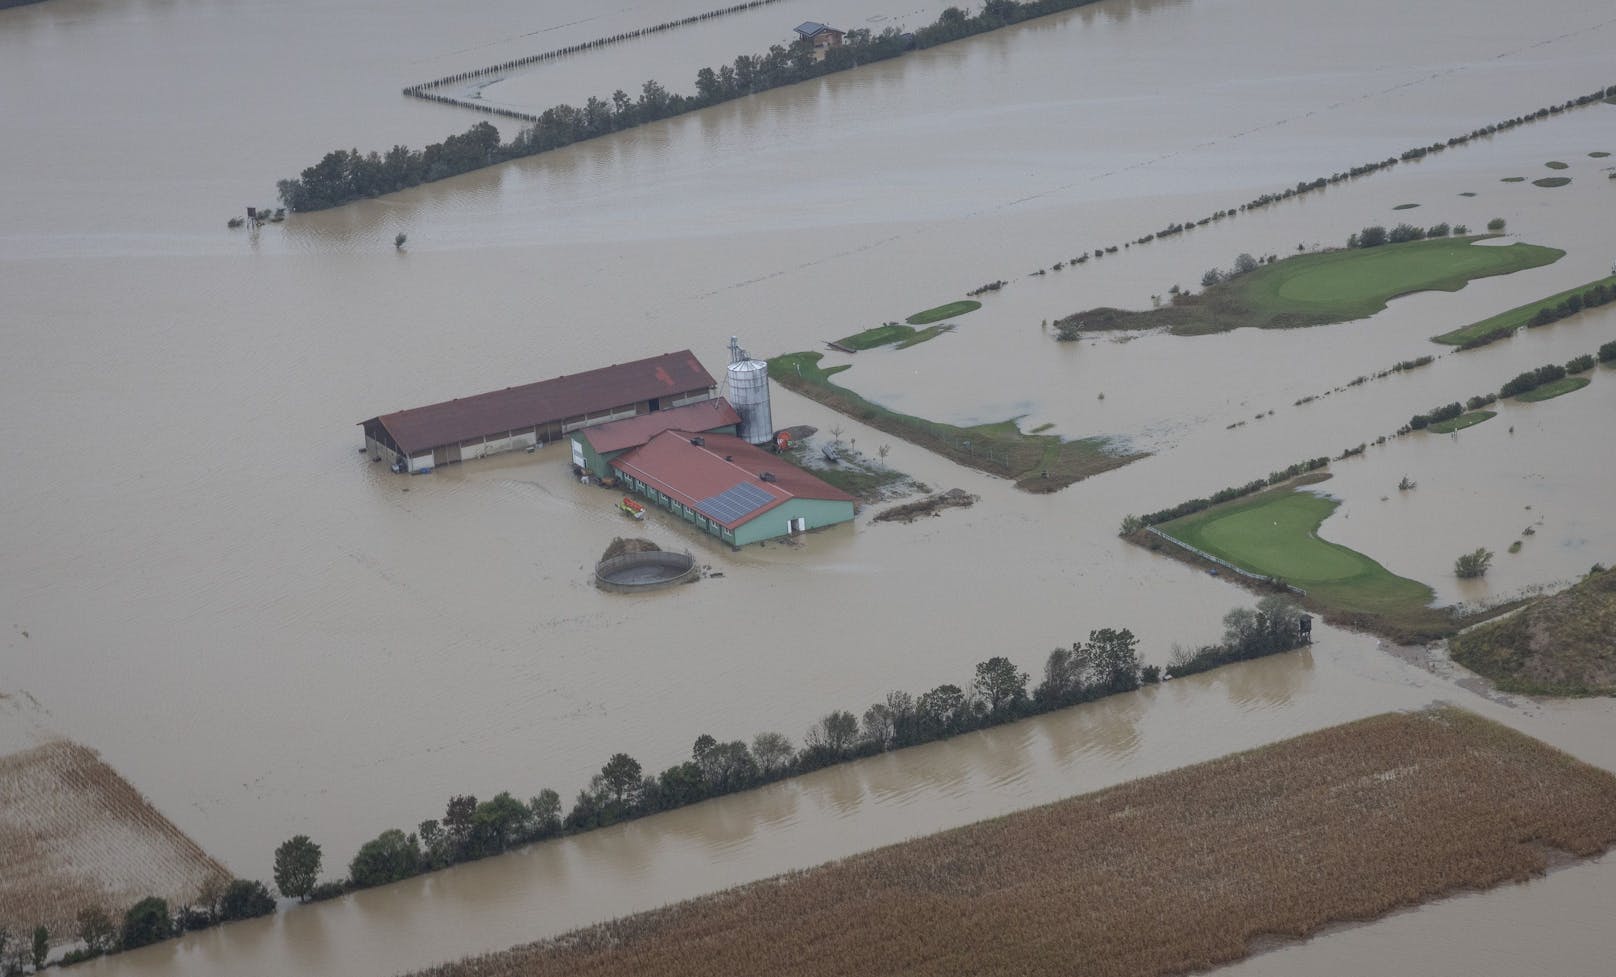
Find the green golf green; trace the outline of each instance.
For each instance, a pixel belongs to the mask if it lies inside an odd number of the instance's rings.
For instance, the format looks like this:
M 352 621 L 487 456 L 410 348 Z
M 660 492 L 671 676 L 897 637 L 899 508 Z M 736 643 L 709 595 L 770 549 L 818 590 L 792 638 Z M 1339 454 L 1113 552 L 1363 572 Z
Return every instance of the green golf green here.
M 1422 614 L 1435 595 L 1425 584 L 1394 575 L 1372 559 L 1352 549 L 1320 538 L 1317 529 L 1341 503 L 1309 492 L 1283 488 L 1214 508 L 1158 526 L 1163 533 L 1251 572 L 1274 577 L 1307 590 L 1310 598 L 1342 611 L 1392 617 Z

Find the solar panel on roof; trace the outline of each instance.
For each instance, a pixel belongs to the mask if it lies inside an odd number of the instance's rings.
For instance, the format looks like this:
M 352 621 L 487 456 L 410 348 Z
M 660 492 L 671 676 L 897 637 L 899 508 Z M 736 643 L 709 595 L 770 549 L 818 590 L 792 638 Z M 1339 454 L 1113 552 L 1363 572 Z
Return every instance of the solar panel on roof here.
M 734 523 L 774 501 L 774 497 L 754 484 L 741 482 L 717 495 L 698 501 L 696 509 L 711 518 L 725 524 Z

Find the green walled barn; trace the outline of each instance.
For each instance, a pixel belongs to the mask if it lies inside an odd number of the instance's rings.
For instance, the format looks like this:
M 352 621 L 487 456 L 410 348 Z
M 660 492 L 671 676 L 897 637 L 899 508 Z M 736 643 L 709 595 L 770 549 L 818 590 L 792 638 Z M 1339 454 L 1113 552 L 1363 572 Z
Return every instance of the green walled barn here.
M 670 429 L 610 461 L 610 466 L 630 491 L 736 547 L 852 521 L 854 517 L 854 498 L 769 452 L 727 434 L 695 434 Z

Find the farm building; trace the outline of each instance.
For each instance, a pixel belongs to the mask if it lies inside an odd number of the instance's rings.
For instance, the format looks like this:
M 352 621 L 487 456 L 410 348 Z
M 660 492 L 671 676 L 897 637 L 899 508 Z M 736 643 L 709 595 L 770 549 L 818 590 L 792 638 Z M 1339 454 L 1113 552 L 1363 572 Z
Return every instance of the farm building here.
M 700 435 L 671 429 L 656 435 L 645 444 L 613 459 L 609 465 L 628 489 L 732 545 L 739 546 L 851 521 L 854 516 L 854 498 L 765 450 L 756 447 L 737 437 L 720 434 Z
M 809 42 L 813 47 L 816 60 L 823 60 L 827 51 L 832 48 L 841 46 L 846 33 L 819 22 L 806 22 L 793 29 L 800 40 Z
M 623 453 L 643 445 L 664 431 L 675 430 L 700 434 L 737 434 L 741 421 L 739 413 L 724 397 L 709 400 L 582 429 L 571 434 L 573 464 L 578 468 L 601 477 L 613 475 L 608 464 Z
M 707 400 L 716 396 L 716 381 L 688 349 L 619 365 L 379 416 L 362 422 L 366 448 L 373 457 L 414 473 L 428 472 L 437 466 L 556 440 L 575 430 Z

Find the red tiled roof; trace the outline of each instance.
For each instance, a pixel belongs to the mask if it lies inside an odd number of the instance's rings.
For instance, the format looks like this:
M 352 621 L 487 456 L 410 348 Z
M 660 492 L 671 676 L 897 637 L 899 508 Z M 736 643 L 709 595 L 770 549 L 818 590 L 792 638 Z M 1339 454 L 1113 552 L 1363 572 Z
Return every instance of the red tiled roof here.
M 689 349 L 645 359 L 379 416 L 362 424 L 380 423 L 407 455 L 448 444 L 600 412 L 654 398 L 672 396 L 716 386 L 716 382 Z
M 703 445 L 691 444 L 692 433 L 668 430 L 652 438 L 649 442 L 611 461 L 611 467 L 629 475 L 692 508 L 741 484 L 755 486 L 772 500 L 731 521 L 708 517 L 732 530 L 794 497 L 852 502 L 854 497 L 824 482 L 792 464 L 735 436 L 715 434 L 700 435 Z M 758 476 L 765 472 L 773 473 L 774 481 L 765 481 Z
M 598 425 L 578 431 L 599 454 L 618 451 L 643 445 L 662 432 L 668 430 L 699 432 L 740 423 L 740 416 L 726 399 L 720 397 L 690 405 L 662 410 L 618 421 Z

